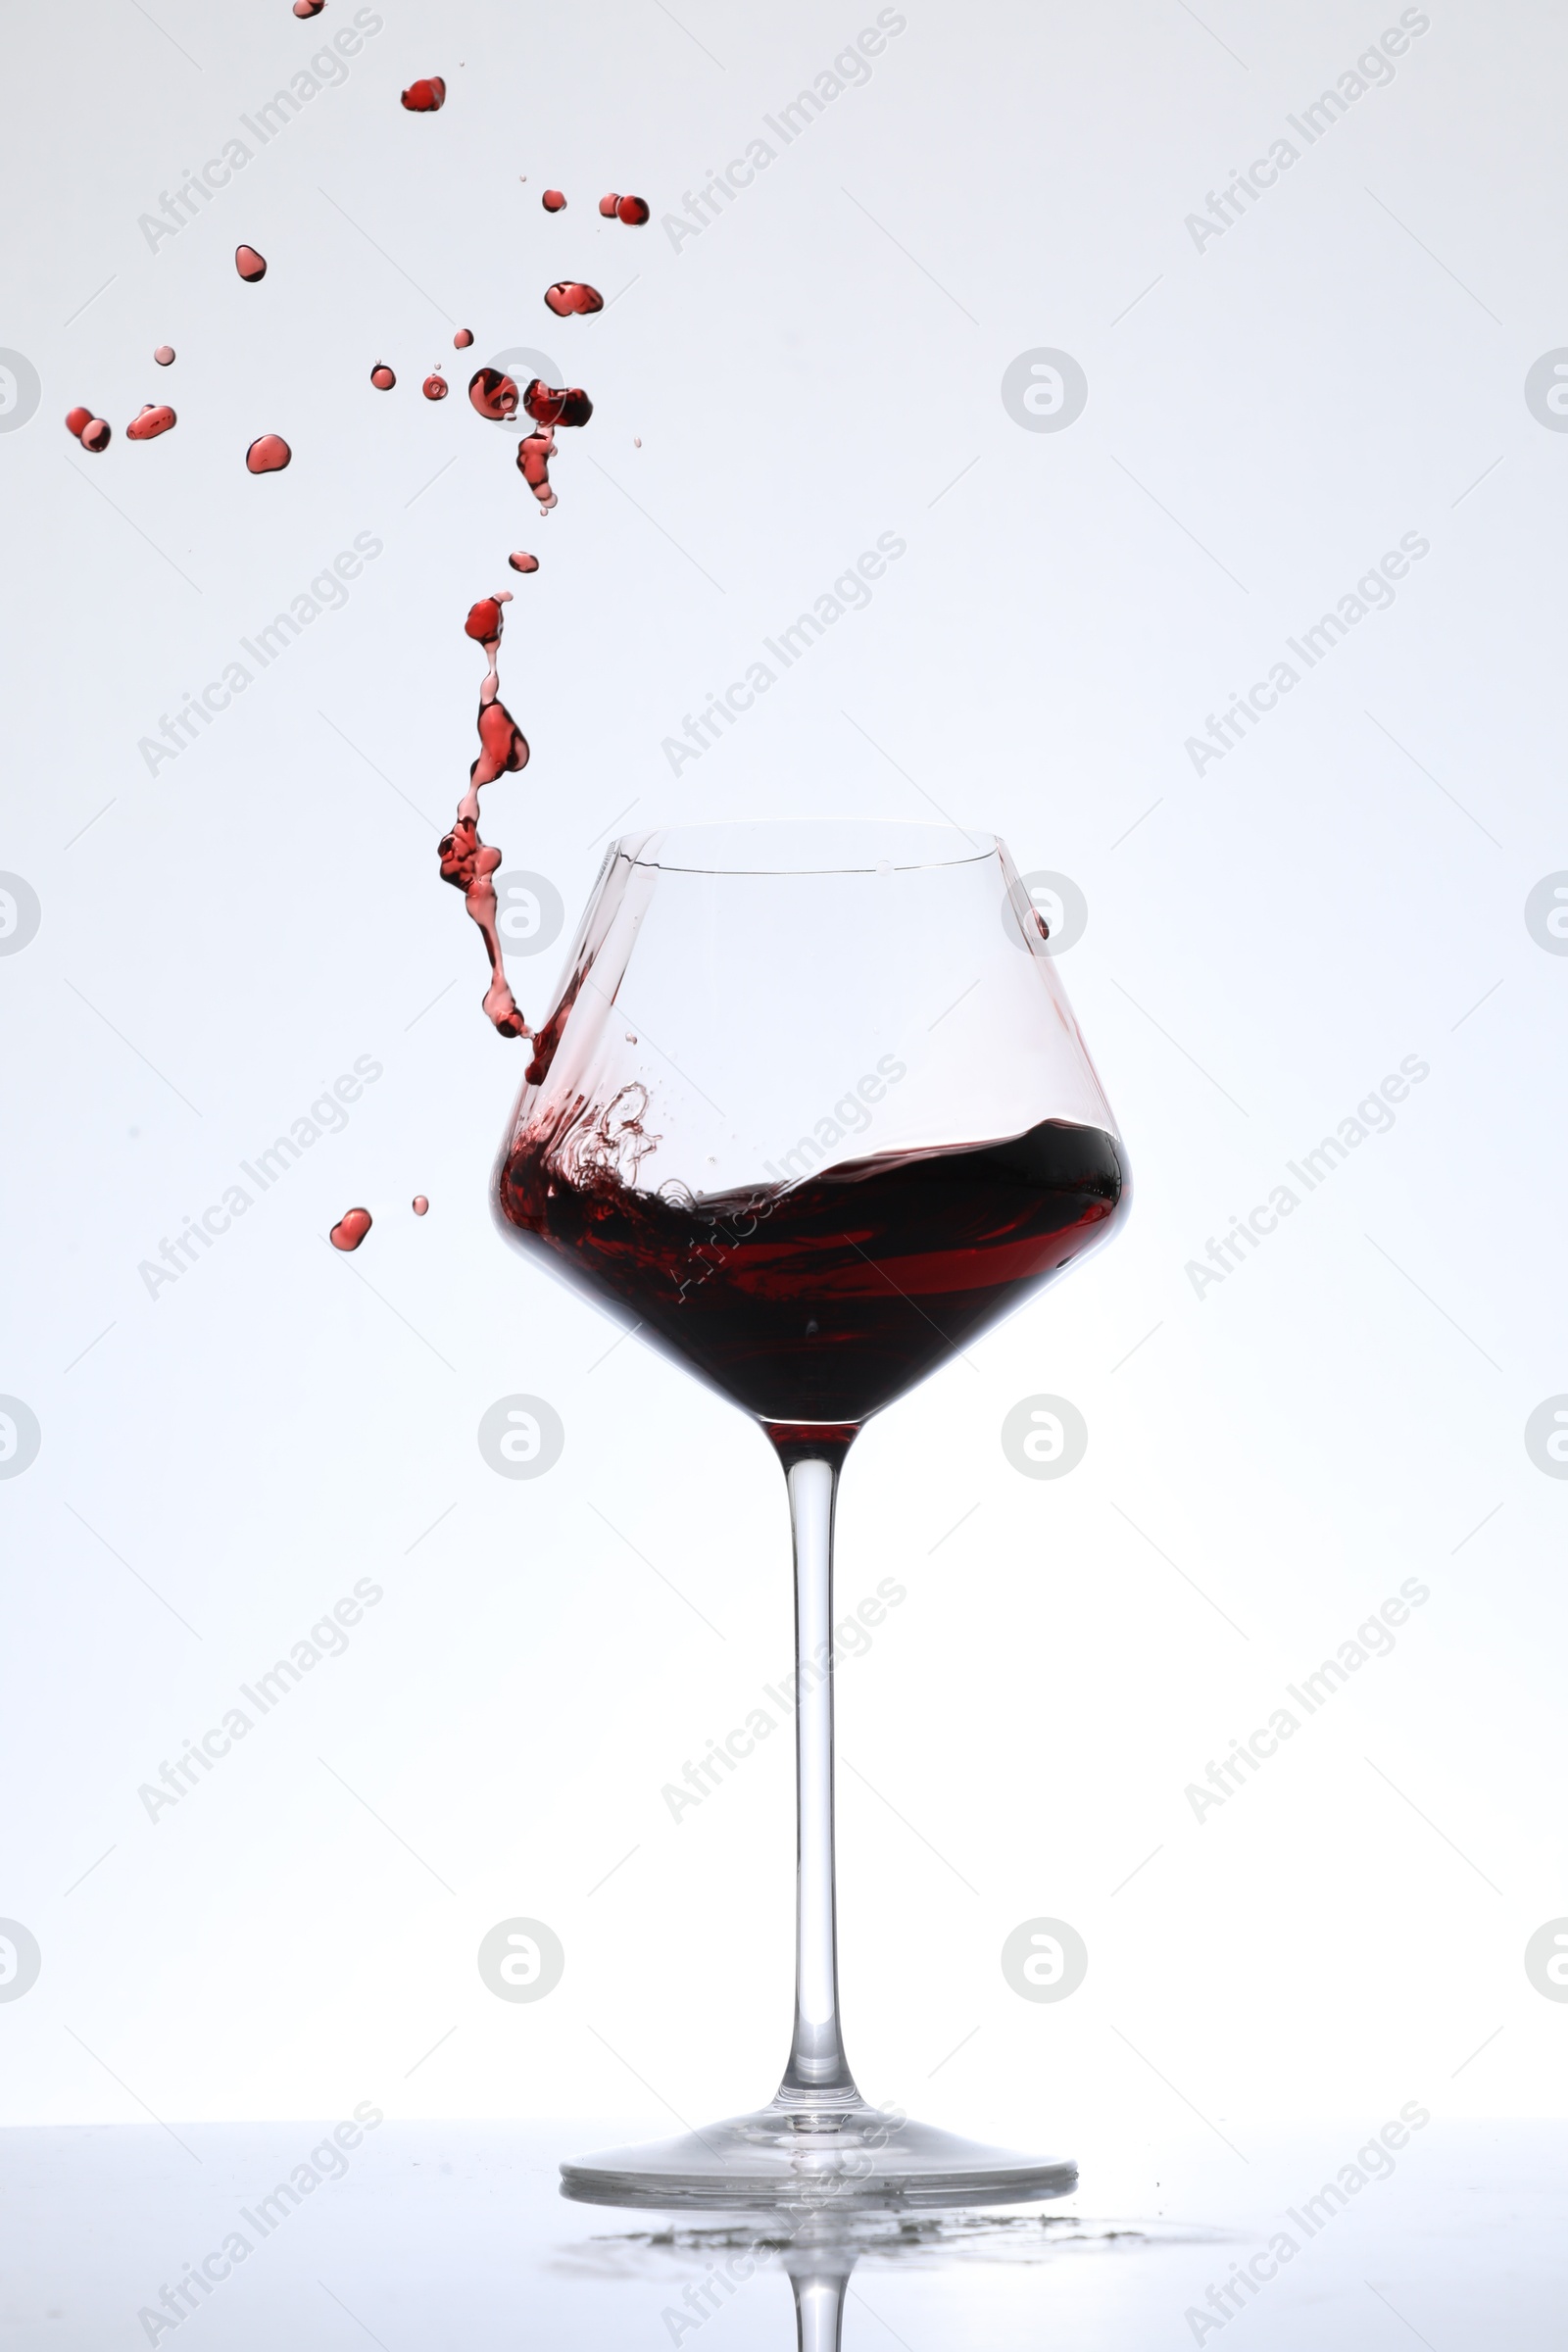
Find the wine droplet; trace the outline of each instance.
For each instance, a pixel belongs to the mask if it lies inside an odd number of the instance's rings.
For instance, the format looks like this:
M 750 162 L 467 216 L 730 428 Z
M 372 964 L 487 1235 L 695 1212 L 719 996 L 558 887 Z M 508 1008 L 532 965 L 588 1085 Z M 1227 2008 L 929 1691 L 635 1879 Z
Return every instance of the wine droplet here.
M 641 436 L 633 436 L 633 446 L 639 449 L 643 446 Z
M 396 379 L 394 370 L 384 363 L 377 363 L 370 371 L 370 381 L 375 388 L 382 391 L 388 391 L 395 387 Z
M 474 338 L 471 330 L 465 327 L 457 330 L 453 337 L 454 349 L 466 349 L 472 345 Z
M 264 257 L 253 247 L 247 244 L 241 244 L 236 247 L 234 259 L 236 270 L 241 279 L 248 283 L 260 282 L 267 274 L 268 265 Z
M 68 430 L 79 440 L 86 426 L 93 421 L 92 413 L 89 409 L 78 406 L 72 409 L 68 412 L 65 419 Z
M 522 437 L 517 446 L 516 466 L 543 511 L 549 513 L 558 503 L 556 493 L 549 483 L 548 472 L 549 462 L 555 453 L 554 427 L 544 427 Z
M 126 439 L 136 441 L 149 440 L 166 432 L 176 423 L 176 414 L 172 407 L 144 404 L 140 414 L 126 426 Z
M 423 380 L 421 389 L 425 398 L 431 401 L 439 401 L 446 398 L 450 388 L 444 377 L 437 372 L 433 372 Z
M 499 697 L 498 660 L 505 607 L 512 597 L 505 592 L 475 602 L 466 620 L 466 634 L 483 646 L 488 668 L 481 687 L 477 723 L 480 747 L 452 828 L 439 845 L 440 873 L 445 881 L 464 891 L 468 914 L 482 931 L 492 976 L 482 1006 L 499 1034 L 509 1038 L 530 1036 L 506 978 L 497 924 L 497 901 L 493 877 L 503 858 L 499 848 L 483 845 L 478 832 L 479 790 L 502 773 L 519 771 L 529 760 L 528 744 Z
M 472 406 L 480 416 L 492 420 L 504 421 L 514 416 L 518 403 L 517 385 L 510 376 L 493 368 L 484 367 L 475 371 L 468 384 L 468 395 Z
M 555 315 L 563 318 L 573 315 L 591 315 L 604 309 L 603 296 L 591 285 L 574 281 L 558 281 L 546 290 L 544 300 Z
M 292 12 L 296 18 L 306 22 L 321 14 L 326 0 L 293 0 Z
M 112 438 L 112 427 L 103 418 L 90 418 L 79 435 L 81 447 L 97 455 L 107 448 Z
M 612 219 L 616 217 L 620 199 L 618 193 L 608 193 L 600 199 L 598 209 L 601 216 Z
M 352 1251 L 357 1250 L 370 1230 L 373 1221 L 370 1212 L 362 1205 L 350 1209 L 330 1230 L 329 1239 L 333 1247 L 342 1251 Z
M 282 470 L 291 463 L 292 449 L 280 435 L 269 433 L 261 436 L 250 445 L 246 455 L 246 466 L 254 475 Z
M 518 573 L 529 574 L 537 571 L 539 567 L 539 560 L 532 554 L 519 550 L 510 555 L 508 560 L 510 567 Z
M 628 225 L 641 225 L 646 223 L 650 217 L 650 208 L 644 200 L 636 196 L 621 196 L 616 206 L 616 214 L 621 222 Z
M 544 191 L 541 199 L 543 208 L 549 213 L 557 213 L 566 208 L 566 199 L 564 193 L 558 189 L 550 188 Z
M 416 1215 L 421 1217 L 427 1213 L 429 1205 L 428 1198 L 420 1193 L 415 1196 L 412 1202 L 413 1212 Z
M 413 112 L 438 112 L 446 100 L 446 83 L 439 75 L 416 79 L 401 93 L 401 104 L 405 110 Z
M 162 367 L 167 367 L 172 364 L 176 356 L 173 347 L 164 344 L 156 348 L 153 355 L 156 364 Z
M 586 424 L 593 413 L 593 403 L 581 388 L 553 388 L 545 385 L 540 378 L 532 378 L 523 396 L 523 405 L 529 416 L 542 426 L 553 427 L 557 425 L 574 427 Z

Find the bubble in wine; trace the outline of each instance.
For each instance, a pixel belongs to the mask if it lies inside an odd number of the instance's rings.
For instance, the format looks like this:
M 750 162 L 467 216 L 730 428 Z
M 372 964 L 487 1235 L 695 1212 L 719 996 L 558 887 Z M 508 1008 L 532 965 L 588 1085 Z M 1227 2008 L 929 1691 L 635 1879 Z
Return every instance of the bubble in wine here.
M 591 315 L 603 310 L 603 296 L 593 286 L 577 281 L 558 281 L 547 288 L 543 299 L 555 315 L 563 318 L 573 315 Z
M 150 440 L 172 429 L 176 421 L 176 414 L 172 407 L 165 405 L 144 404 L 139 414 L 126 427 L 126 439 L 136 441 Z
M 356 1206 L 348 1210 L 330 1230 L 328 1238 L 335 1249 L 344 1251 L 352 1251 L 357 1250 L 370 1230 L 373 1222 L 370 1212 L 363 1206 Z
M 446 83 L 439 75 L 417 78 L 401 93 L 401 105 L 406 111 L 429 113 L 441 110 L 446 98 Z
M 286 468 L 291 462 L 292 452 L 289 444 L 281 436 L 274 433 L 266 433 L 251 443 L 246 455 L 246 466 L 253 475 L 275 472 Z
M 247 283 L 258 283 L 267 275 L 268 262 L 254 247 L 242 243 L 236 247 L 234 259 L 238 275 Z

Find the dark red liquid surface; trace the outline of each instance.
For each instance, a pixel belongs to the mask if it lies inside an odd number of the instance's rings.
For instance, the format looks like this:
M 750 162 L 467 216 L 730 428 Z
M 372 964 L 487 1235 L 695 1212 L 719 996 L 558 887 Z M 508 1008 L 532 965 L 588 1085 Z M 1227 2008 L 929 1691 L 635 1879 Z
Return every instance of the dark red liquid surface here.
M 441 76 L 419 77 L 401 93 L 401 104 L 405 110 L 413 112 L 438 112 L 446 100 L 446 84 Z
M 594 1139 L 566 1138 L 564 1123 L 519 1138 L 497 1170 L 497 1205 L 507 1235 L 528 1253 L 541 1250 L 568 1280 L 640 1320 L 643 1335 L 751 1413 L 771 1422 L 857 1425 L 904 1392 L 1109 1233 L 1127 1196 L 1118 1143 L 1101 1130 L 1050 1120 L 1001 1143 L 849 1162 L 792 1187 L 767 1186 L 695 1200 L 631 1190 L 616 1175 L 593 1169 Z M 610 1146 L 641 1131 L 619 1098 L 602 1122 Z M 560 1144 L 572 1143 L 571 1166 L 587 1174 L 565 1174 Z

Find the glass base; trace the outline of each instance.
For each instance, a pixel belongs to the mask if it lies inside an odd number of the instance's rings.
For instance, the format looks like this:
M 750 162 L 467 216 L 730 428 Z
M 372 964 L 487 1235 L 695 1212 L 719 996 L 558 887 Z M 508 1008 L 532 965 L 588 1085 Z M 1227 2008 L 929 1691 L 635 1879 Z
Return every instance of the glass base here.
M 1079 2178 L 1073 2161 L 1032 2158 L 978 2142 L 873 2108 L 858 2098 L 830 2108 L 779 2098 L 766 2108 L 665 2140 L 598 2152 L 562 2164 L 562 2195 L 579 2202 L 661 2209 L 795 2210 L 830 2215 L 1036 2202 L 1070 2193 Z

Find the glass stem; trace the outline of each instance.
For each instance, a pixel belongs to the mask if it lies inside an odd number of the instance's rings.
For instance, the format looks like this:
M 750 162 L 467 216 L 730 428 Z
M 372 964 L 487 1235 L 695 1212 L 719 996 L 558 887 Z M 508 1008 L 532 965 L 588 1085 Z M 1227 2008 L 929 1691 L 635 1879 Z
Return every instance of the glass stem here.
M 837 1971 L 834 1803 L 833 1615 L 833 1529 L 839 1470 L 846 1445 L 818 1448 L 782 1448 L 793 1527 L 796 1614 L 796 1710 L 798 1833 L 797 1982 L 793 2042 L 779 2096 L 790 2104 L 836 2106 L 860 2098 L 844 2052 L 840 2028 Z

